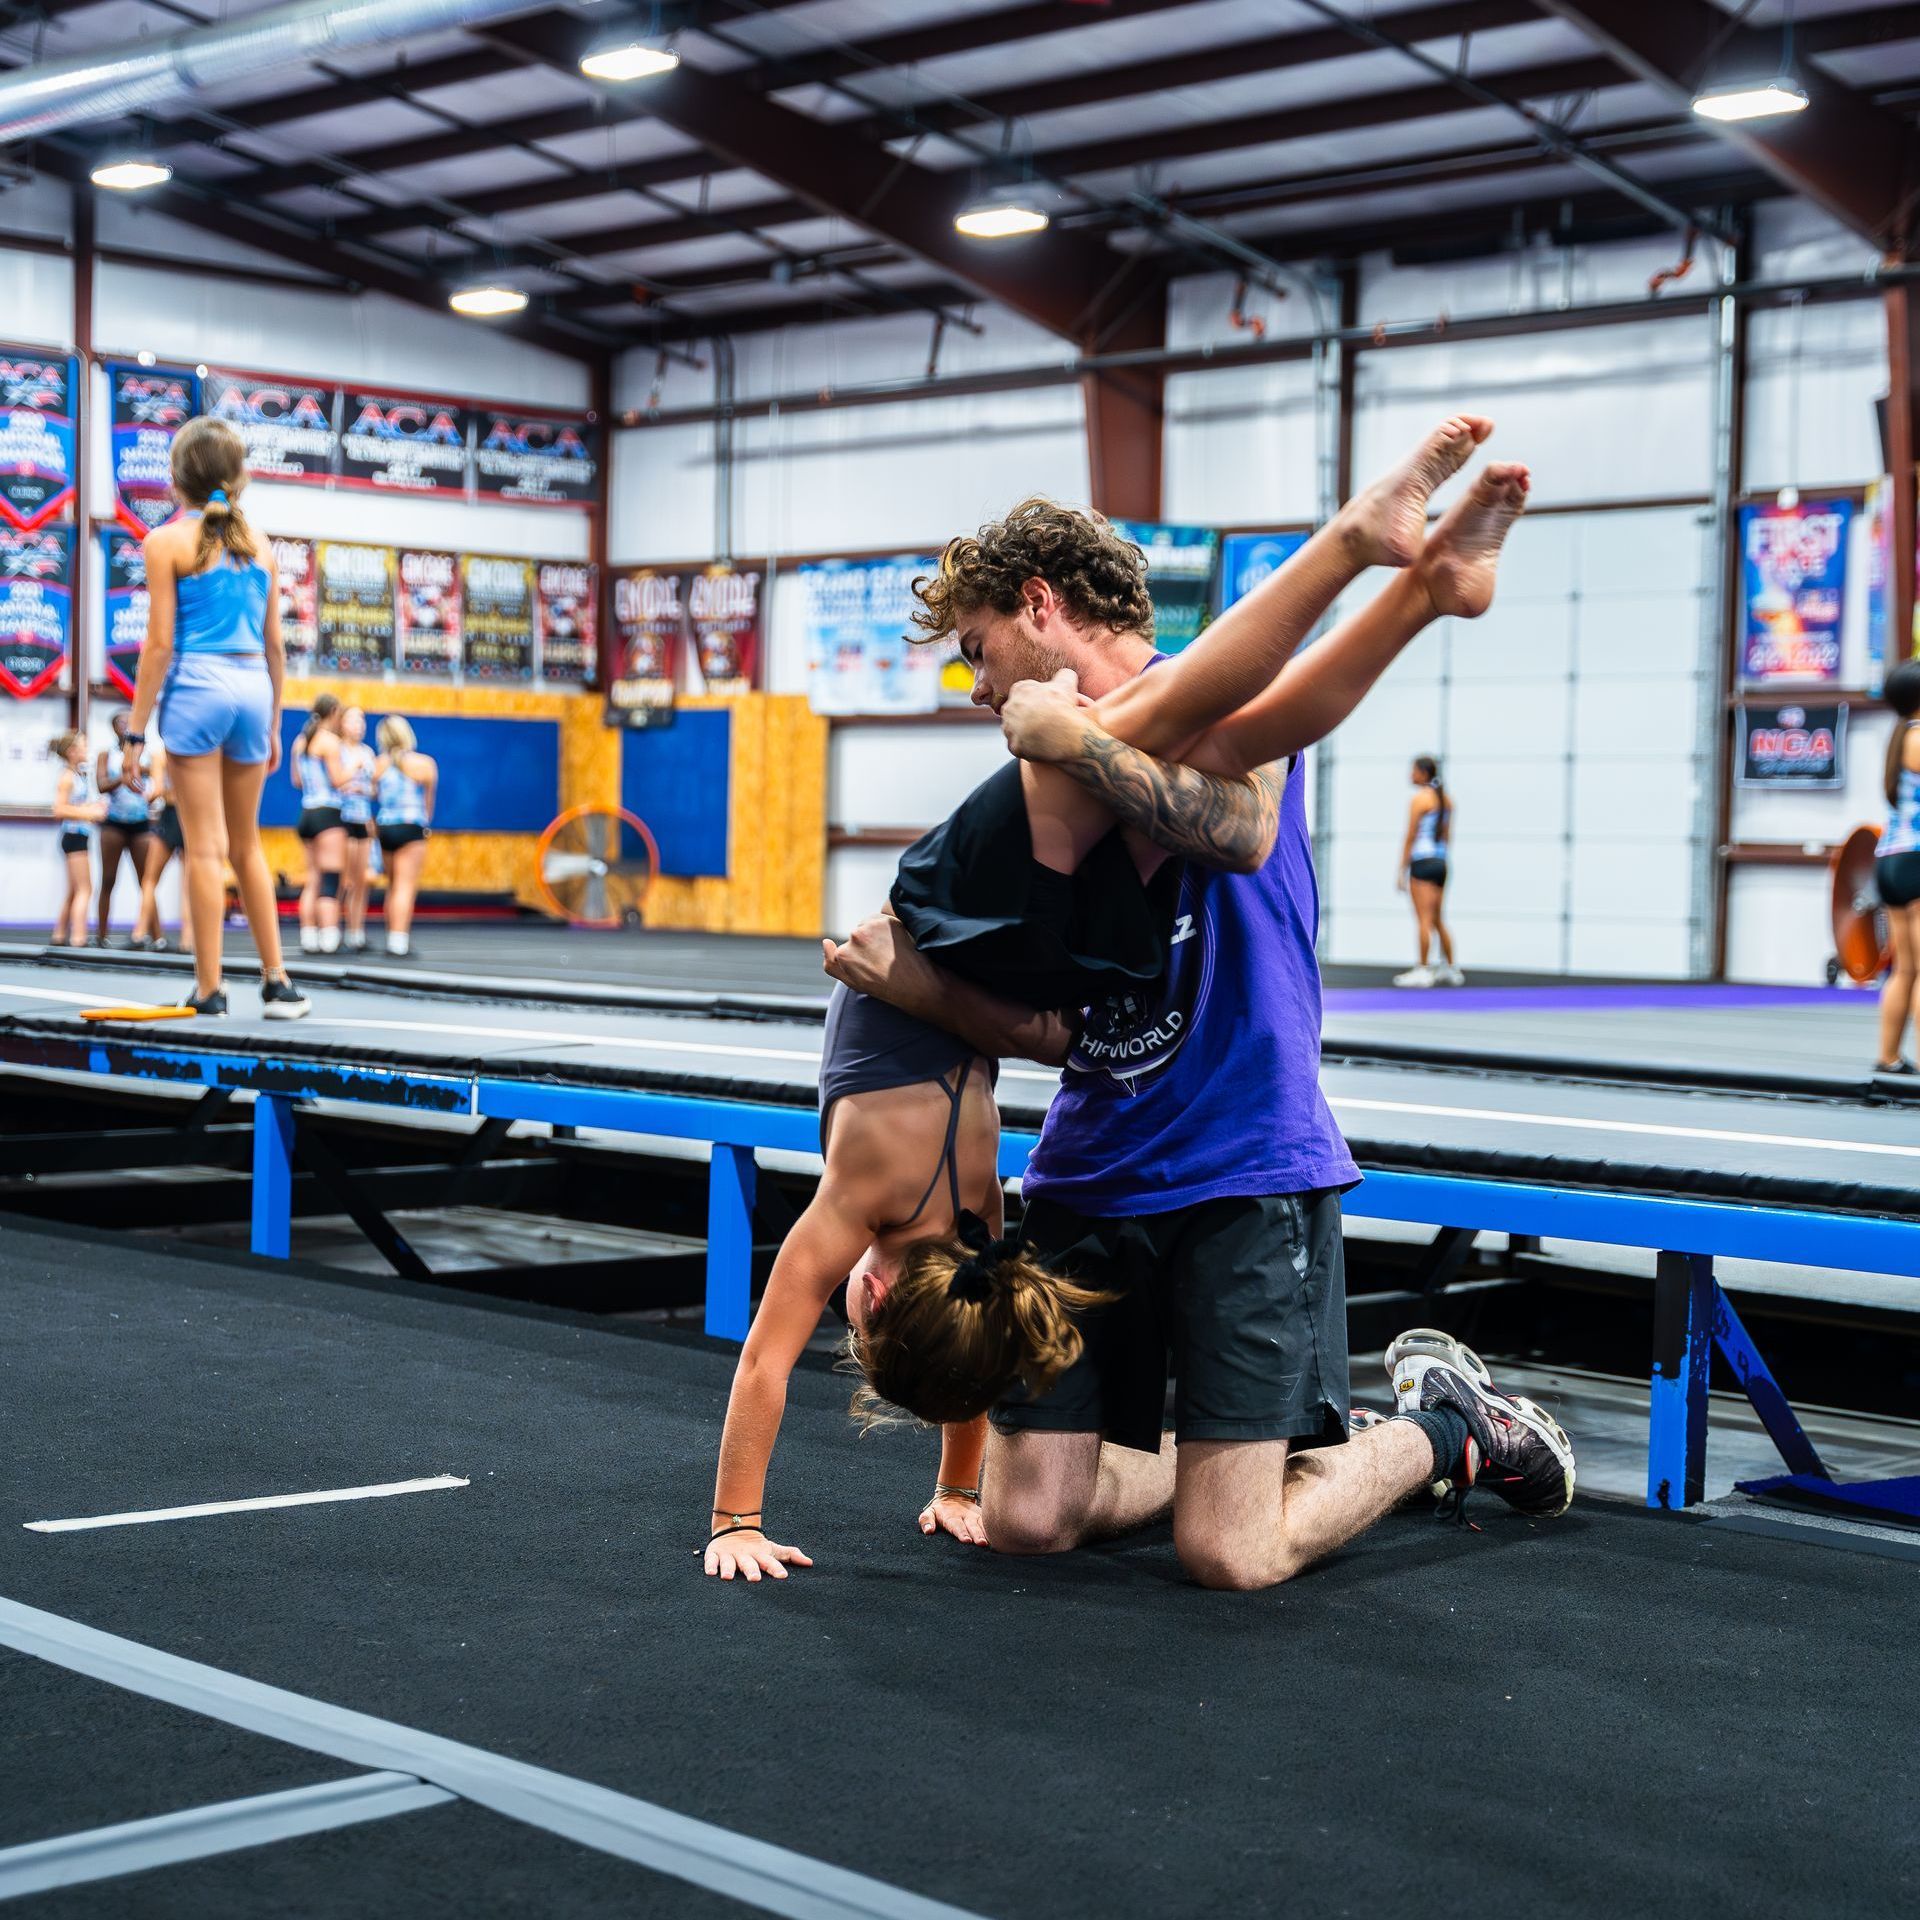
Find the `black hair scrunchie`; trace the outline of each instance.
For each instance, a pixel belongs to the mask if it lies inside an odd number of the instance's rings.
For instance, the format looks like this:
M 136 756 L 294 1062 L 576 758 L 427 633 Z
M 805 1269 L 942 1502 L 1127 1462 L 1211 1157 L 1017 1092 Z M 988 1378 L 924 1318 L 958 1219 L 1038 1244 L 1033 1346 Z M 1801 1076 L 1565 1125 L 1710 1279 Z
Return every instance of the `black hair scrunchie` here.
M 1020 1243 L 1017 1234 L 994 1238 L 987 1224 L 975 1213 L 962 1208 L 954 1224 L 957 1237 L 970 1251 L 970 1257 L 957 1265 L 950 1279 L 947 1291 L 950 1299 L 981 1305 L 992 1297 L 999 1263 L 1018 1248 Z

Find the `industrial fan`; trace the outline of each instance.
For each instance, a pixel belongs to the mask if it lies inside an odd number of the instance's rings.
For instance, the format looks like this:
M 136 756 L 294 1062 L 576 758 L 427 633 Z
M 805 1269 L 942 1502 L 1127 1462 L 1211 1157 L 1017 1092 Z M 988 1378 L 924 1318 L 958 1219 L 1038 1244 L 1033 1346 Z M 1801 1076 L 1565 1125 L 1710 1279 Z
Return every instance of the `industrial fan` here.
M 536 851 L 535 880 L 539 895 L 556 916 L 578 927 L 606 928 L 642 925 L 642 908 L 648 888 L 658 871 L 658 850 L 652 835 L 641 819 L 623 809 L 580 806 L 562 812 L 541 835 Z
M 1831 861 L 1831 909 L 1835 955 L 1827 962 L 1827 982 L 1835 985 L 1843 974 L 1857 984 L 1871 984 L 1886 970 L 1890 956 L 1887 917 L 1875 884 L 1875 860 L 1879 834 L 1875 826 L 1861 825 L 1835 848 Z

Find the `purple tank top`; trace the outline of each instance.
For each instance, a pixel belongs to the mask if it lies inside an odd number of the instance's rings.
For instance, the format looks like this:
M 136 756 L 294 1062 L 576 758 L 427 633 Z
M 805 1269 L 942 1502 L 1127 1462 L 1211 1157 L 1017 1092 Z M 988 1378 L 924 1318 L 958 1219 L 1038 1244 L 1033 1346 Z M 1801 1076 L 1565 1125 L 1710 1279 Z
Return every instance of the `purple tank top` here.
M 1070 1058 L 1024 1181 L 1024 1190 L 1095 1218 L 1161 1213 L 1215 1198 L 1288 1194 L 1352 1185 L 1360 1176 L 1319 1087 L 1321 991 L 1315 952 L 1318 904 L 1306 811 L 1306 762 L 1300 756 L 1287 772 L 1275 849 L 1259 871 L 1243 876 L 1185 866 L 1166 974 L 1158 985 L 1091 1008 L 1082 1040 Z

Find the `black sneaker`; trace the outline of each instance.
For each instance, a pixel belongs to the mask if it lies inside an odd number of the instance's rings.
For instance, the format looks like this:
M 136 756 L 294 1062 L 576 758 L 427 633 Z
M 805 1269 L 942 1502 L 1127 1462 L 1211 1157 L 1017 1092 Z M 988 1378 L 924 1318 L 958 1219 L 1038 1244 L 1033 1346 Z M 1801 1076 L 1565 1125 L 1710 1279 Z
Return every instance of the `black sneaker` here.
M 263 1017 L 267 1019 L 292 1020 L 306 1016 L 311 1010 L 311 1004 L 285 976 L 277 979 L 263 979 L 261 990 Z
M 196 1015 L 203 1017 L 226 1017 L 229 1010 L 226 992 L 222 987 L 203 997 L 197 997 L 190 995 L 179 1004 L 192 1009 Z
M 1386 1361 L 1399 1409 L 1403 1412 L 1446 1407 L 1458 1412 L 1466 1421 L 1470 1436 L 1452 1477 L 1455 1500 L 1463 1504 L 1467 1492 L 1478 1485 L 1496 1492 L 1519 1512 L 1540 1518 L 1564 1514 L 1572 1502 L 1576 1473 L 1574 1453 L 1564 1432 L 1548 1413 L 1527 1398 L 1499 1393 L 1479 1356 L 1445 1333 L 1416 1328 L 1400 1336 L 1387 1348 Z

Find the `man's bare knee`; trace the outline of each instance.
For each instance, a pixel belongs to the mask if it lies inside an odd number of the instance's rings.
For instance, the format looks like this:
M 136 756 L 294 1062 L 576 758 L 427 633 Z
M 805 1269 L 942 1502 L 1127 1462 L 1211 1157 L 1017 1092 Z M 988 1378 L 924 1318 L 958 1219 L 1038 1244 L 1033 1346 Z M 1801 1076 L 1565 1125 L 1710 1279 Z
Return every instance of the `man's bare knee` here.
M 983 1501 L 983 1519 L 990 1546 L 997 1552 L 1015 1555 L 1040 1555 L 1067 1552 L 1079 1543 L 1080 1518 L 1059 1500 L 1046 1498 L 1040 1491 L 996 1497 L 989 1480 Z
M 1260 1590 L 1280 1584 L 1302 1571 L 1304 1564 L 1281 1540 L 1234 1536 L 1211 1531 L 1176 1529 L 1175 1547 L 1183 1569 L 1198 1585 L 1212 1590 L 1247 1592 Z

